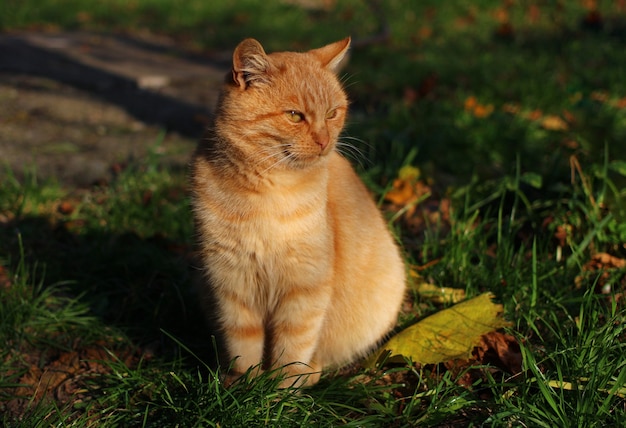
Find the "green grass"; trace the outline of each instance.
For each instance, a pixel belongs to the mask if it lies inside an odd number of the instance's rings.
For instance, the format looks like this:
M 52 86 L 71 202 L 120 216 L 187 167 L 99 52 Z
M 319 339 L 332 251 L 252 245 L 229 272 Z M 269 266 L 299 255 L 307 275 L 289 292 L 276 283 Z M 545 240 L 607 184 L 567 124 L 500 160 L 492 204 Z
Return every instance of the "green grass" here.
M 530 8 L 516 3 L 509 11 L 512 32 L 502 32 L 498 19 L 506 2 L 484 0 L 477 2 L 383 2 L 391 37 L 388 42 L 354 49 L 345 81 L 353 103 L 348 135 L 364 140 L 361 174 L 381 199 L 402 165 L 418 165 L 433 194 L 425 202 L 450 217 L 431 218 L 415 230 L 401 215 L 393 225 L 406 249 L 409 262 L 427 266 L 421 275 L 437 285 L 464 289 L 470 297 L 488 291 L 495 293 L 521 349 L 522 371 L 515 374 L 493 364 L 417 366 L 398 364 L 379 370 L 354 369 L 325 375 L 316 387 L 298 391 L 276 389 L 279 380 L 267 375 L 224 388 L 213 365 L 213 352 L 194 293 L 193 234 L 184 173 L 166 168 L 157 150 L 141 162 L 129 165 L 109 185 L 75 190 L 29 175 L 20 181 L 8 173 L 0 184 L 0 344 L 0 408 L 3 426 L 281 426 L 619 426 L 626 417 L 625 270 L 602 263 L 599 270 L 589 270 L 590 257 L 599 252 L 626 259 L 626 165 L 625 12 L 611 2 L 598 2 L 605 26 L 593 31 L 579 24 L 587 13 L 579 2 L 568 2 L 561 11 L 554 2 L 530 2 L 540 13 L 533 19 Z M 206 51 L 228 50 L 245 36 L 258 37 L 269 49 L 309 48 L 352 34 L 356 40 L 376 32 L 378 23 L 364 1 L 342 1 L 332 13 L 310 12 L 279 2 L 187 2 L 183 5 L 162 0 L 112 1 L 8 1 L 0 5 L 0 29 L 51 28 L 109 31 L 150 31 L 171 35 L 186 49 Z M 416 295 L 413 310 L 400 318 L 403 327 L 443 307 Z M 545 120 L 559 117 L 565 127 L 553 126 Z M 445 199 L 452 203 L 449 212 L 442 207 Z
M 555 260 L 552 234 L 540 233 L 540 220 L 547 210 L 587 220 L 571 237 L 571 255 L 590 234 L 595 246 L 610 247 L 612 234 L 606 222 L 594 217 L 594 207 L 575 199 L 587 199 L 583 190 L 575 188 L 558 199 L 535 199 L 526 206 L 507 188 L 513 184 L 476 184 L 458 192 L 451 233 L 441 236 L 427 234 L 422 245 L 425 260 L 442 259 L 427 272 L 436 284 L 464 288 L 471 294 L 492 290 L 504 304 L 506 316 L 516 324 L 510 330 L 521 339 L 525 372 L 516 376 L 479 367 L 469 367 L 463 370 L 476 372 L 471 389 L 457 383 L 463 376 L 440 367 L 390 368 L 385 372 L 359 372 L 344 376 L 328 375 L 317 387 L 297 393 L 276 389 L 277 381 L 267 376 L 224 389 L 208 365 L 209 339 L 198 332 L 199 312 L 193 303 L 185 260 L 162 241 L 189 244 L 191 230 L 180 230 L 176 221 L 153 225 L 154 217 L 146 216 L 141 197 L 147 189 L 162 190 L 161 203 L 173 209 L 167 216 L 189 218 L 185 200 L 166 190 L 182 180 L 153 165 L 129 171 L 109 188 L 93 189 L 74 202 L 78 208 L 68 217 L 56 212 L 55 207 L 73 194 L 49 182 L 31 186 L 13 181 L 2 186 L 2 213 L 18 213 L 2 231 L 3 265 L 9 269 L 11 286 L 1 290 L 1 339 L 12 346 L 3 349 L 0 383 L 4 388 L 0 400 L 6 405 L 27 368 L 28 354 L 44 366 L 65 352 L 96 347 L 109 350 L 109 357 L 100 362 L 101 370 L 85 376 L 81 400 L 53 404 L 34 401 L 19 425 L 38 426 L 45 414 L 45 424 L 87 425 L 97 419 L 99 426 L 218 426 L 257 426 L 416 425 L 420 426 L 523 423 L 529 426 L 567 426 L 574 419 L 582 426 L 607 426 L 624 418 L 624 307 L 607 303 L 607 297 L 593 293 L 595 277 L 591 276 L 577 289 L 574 282 L 582 267 Z M 537 228 L 529 241 L 522 236 L 526 227 Z M 125 361 L 121 355 L 130 349 L 138 355 Z M 482 204 L 479 217 L 474 215 L 475 204 Z M 123 206 L 127 213 L 110 215 Z M 497 244 L 495 257 L 487 248 Z M 66 229 L 81 218 L 87 221 Z M 5 420 L 10 427 L 18 422 Z

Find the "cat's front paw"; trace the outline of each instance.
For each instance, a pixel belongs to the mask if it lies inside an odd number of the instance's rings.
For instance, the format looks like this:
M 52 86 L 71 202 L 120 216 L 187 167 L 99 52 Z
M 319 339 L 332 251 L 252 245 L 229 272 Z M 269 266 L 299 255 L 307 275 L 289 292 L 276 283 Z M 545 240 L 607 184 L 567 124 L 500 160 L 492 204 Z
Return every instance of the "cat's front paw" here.
M 226 374 L 222 374 L 220 377 L 220 381 L 222 385 L 226 388 L 229 388 L 240 379 L 243 375 L 244 374 L 238 373 L 230 372 Z
M 284 376 L 279 384 L 279 388 L 296 388 L 312 386 L 320 380 L 321 374 L 321 367 L 319 367 L 315 364 L 306 365 L 301 363 L 294 363 L 286 366 L 279 372 Z
M 260 375 L 262 371 L 259 367 L 255 367 L 245 371 L 240 371 L 232 368 L 226 373 L 221 373 L 220 378 L 221 384 L 226 388 L 230 388 L 234 384 L 240 382 L 247 382 L 248 379 L 252 379 Z

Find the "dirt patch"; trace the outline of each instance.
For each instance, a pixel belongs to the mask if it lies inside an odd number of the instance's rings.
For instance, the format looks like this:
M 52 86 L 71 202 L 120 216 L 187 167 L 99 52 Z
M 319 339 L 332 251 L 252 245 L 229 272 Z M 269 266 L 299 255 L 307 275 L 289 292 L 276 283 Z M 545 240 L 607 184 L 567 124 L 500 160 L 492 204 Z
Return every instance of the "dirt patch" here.
M 35 169 L 38 177 L 54 178 L 69 186 L 86 186 L 98 181 L 110 179 L 110 165 L 143 157 L 151 150 L 158 150 L 170 164 L 184 167 L 195 144 L 209 120 L 224 75 L 228 68 L 227 56 L 214 54 L 212 58 L 191 55 L 179 49 L 167 38 L 145 35 L 132 38 L 113 35 L 80 32 L 74 33 L 36 34 L 31 33 L 0 35 L 0 161 L 21 178 L 26 170 Z

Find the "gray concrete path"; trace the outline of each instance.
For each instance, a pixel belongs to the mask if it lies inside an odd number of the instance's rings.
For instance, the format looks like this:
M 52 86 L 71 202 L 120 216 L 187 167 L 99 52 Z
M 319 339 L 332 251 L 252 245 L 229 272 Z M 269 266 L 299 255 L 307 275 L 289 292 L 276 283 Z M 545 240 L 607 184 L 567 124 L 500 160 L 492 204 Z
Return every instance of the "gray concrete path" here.
M 95 182 L 110 179 L 111 166 L 144 156 L 159 142 L 163 130 L 168 131 L 158 149 L 168 162 L 183 167 L 208 121 L 224 76 L 229 66 L 229 53 L 214 54 L 210 58 L 183 52 L 169 39 L 152 35 L 130 36 L 77 32 L 73 33 L 32 33 L 0 34 L 0 169 L 7 165 L 19 177 L 27 169 L 35 169 L 40 177 L 53 177 L 70 186 L 87 186 Z

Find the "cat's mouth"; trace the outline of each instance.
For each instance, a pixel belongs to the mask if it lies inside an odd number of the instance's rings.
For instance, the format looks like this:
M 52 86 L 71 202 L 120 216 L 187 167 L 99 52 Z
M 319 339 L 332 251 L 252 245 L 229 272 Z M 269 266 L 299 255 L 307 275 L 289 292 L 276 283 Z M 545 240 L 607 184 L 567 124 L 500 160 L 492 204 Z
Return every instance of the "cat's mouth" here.
M 321 150 L 295 150 L 292 148 L 287 148 L 283 149 L 283 155 L 290 166 L 297 169 L 300 169 L 318 162 L 326 156 L 332 151 L 332 147 L 326 147 Z

